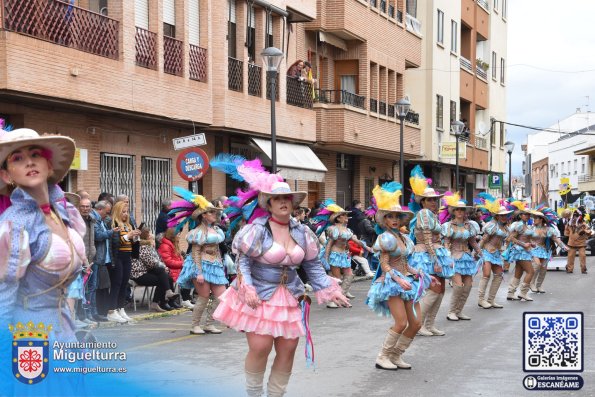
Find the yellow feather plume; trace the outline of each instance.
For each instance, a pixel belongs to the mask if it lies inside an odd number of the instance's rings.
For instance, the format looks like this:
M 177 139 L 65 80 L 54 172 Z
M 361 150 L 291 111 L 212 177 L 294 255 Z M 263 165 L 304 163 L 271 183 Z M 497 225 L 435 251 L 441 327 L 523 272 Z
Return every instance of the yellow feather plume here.
M 334 213 L 337 212 L 341 212 L 345 211 L 344 209 L 336 204 L 331 204 L 326 207 L 326 209 Z
M 490 213 L 494 214 L 499 212 L 500 210 L 500 204 L 498 200 L 492 201 L 488 201 L 486 200 L 484 204 L 479 205 L 476 207 L 479 207 L 487 209 Z
M 200 195 L 195 195 L 192 200 L 194 204 L 198 207 L 202 209 L 206 209 L 207 207 L 211 206 L 211 204 L 204 196 Z
M 410 181 L 410 185 L 414 194 L 418 196 L 423 194 L 428 185 L 427 179 L 423 178 L 412 176 L 409 181 Z
M 517 200 L 510 203 L 510 204 L 517 208 L 517 209 L 522 211 L 526 210 L 526 203 Z
M 399 205 L 399 201 L 402 194 L 401 189 L 394 192 L 389 192 L 383 189 L 378 185 L 373 189 L 373 195 L 376 201 L 377 207 L 380 209 L 388 209 L 393 208 L 397 205 Z
M 452 195 L 443 197 L 446 202 L 448 206 L 456 206 L 460 200 L 461 198 L 459 193 L 457 192 Z

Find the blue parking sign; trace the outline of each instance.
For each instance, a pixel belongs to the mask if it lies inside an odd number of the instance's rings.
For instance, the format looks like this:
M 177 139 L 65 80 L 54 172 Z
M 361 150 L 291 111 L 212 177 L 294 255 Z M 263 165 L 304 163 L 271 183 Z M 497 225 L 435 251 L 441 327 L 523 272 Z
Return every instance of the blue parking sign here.
M 501 188 L 502 184 L 502 178 L 500 174 L 490 174 L 489 176 L 489 180 L 488 184 L 490 189 L 496 189 Z

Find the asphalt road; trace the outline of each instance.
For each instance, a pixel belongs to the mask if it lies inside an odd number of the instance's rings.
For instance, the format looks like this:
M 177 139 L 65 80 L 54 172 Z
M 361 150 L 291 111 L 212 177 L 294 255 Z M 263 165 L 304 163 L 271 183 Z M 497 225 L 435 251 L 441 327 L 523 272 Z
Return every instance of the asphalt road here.
M 579 392 L 567 392 L 563 395 L 595 395 L 595 267 L 595 259 L 588 258 L 593 271 L 586 276 L 579 273 L 567 274 L 563 271 L 549 271 L 544 284 L 547 294 L 532 294 L 535 302 L 509 302 L 505 301 L 506 287 L 510 277 L 507 273 L 497 299 L 506 308 L 485 310 L 477 306 L 477 276 L 465 310 L 472 317 L 471 321 L 448 322 L 446 317 L 451 290 L 447 285 L 447 292 L 437 318 L 437 326 L 447 333 L 442 337 L 417 337 L 403 358 L 414 366 L 412 370 L 386 371 L 375 369 L 374 361 L 391 320 L 375 316 L 363 303 L 370 281 L 354 283 L 352 292 L 355 296 L 352 309 L 329 309 L 313 305 L 311 317 L 317 364 L 315 370 L 306 368 L 302 340 L 298 349 L 287 396 L 427 396 L 434 395 L 457 396 L 534 396 L 545 392 L 525 391 L 522 382 L 526 374 L 522 369 L 522 316 L 524 311 L 576 311 L 584 313 L 585 370 L 581 375 L 585 381 L 585 387 Z M 243 363 L 247 348 L 244 335 L 227 328 L 222 335 L 191 336 L 188 332 L 190 328 L 190 311 L 178 315 L 139 321 L 134 324 L 98 329 L 94 332 L 99 341 L 117 341 L 119 349 L 126 351 L 136 373 L 146 373 L 145 384 L 160 389 L 183 390 L 185 395 L 204 396 L 243 396 Z M 556 392 L 547 392 L 547 395 L 562 395 Z

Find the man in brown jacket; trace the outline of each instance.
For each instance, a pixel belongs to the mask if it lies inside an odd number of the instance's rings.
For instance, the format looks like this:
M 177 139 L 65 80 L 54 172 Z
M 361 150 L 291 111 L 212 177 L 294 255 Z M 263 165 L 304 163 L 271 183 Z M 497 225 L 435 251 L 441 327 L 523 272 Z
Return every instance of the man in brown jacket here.
M 566 273 L 573 273 L 577 249 L 579 254 L 579 258 L 582 274 L 587 274 L 586 261 L 586 254 L 585 249 L 588 238 L 593 234 L 584 221 L 583 213 L 579 210 L 573 212 L 571 220 L 566 224 L 564 235 L 568 237 L 568 242 L 567 244 L 569 248 L 566 269 Z

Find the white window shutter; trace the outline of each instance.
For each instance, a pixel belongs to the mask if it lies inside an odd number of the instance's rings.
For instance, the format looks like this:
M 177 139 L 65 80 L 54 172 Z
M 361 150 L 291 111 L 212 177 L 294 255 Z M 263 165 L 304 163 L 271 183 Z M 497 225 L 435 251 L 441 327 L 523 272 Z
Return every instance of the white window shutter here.
M 273 22 L 272 13 L 267 13 L 268 25 L 268 29 L 267 33 L 268 35 L 272 35 L 273 33 Z
M 148 0 L 135 0 L 135 26 L 148 30 L 149 28 L 149 5 Z
M 175 0 L 163 0 L 163 22 L 173 26 L 175 26 Z
M 189 43 L 193 45 L 200 45 L 200 9 L 199 0 L 190 0 L 188 4 L 189 8 Z
M 250 14 L 249 25 L 250 28 L 255 28 L 255 11 L 254 7 L 251 7 L 249 10 Z
M 236 0 L 229 0 L 228 2 L 230 9 L 229 17 L 229 21 L 232 23 L 236 23 Z

